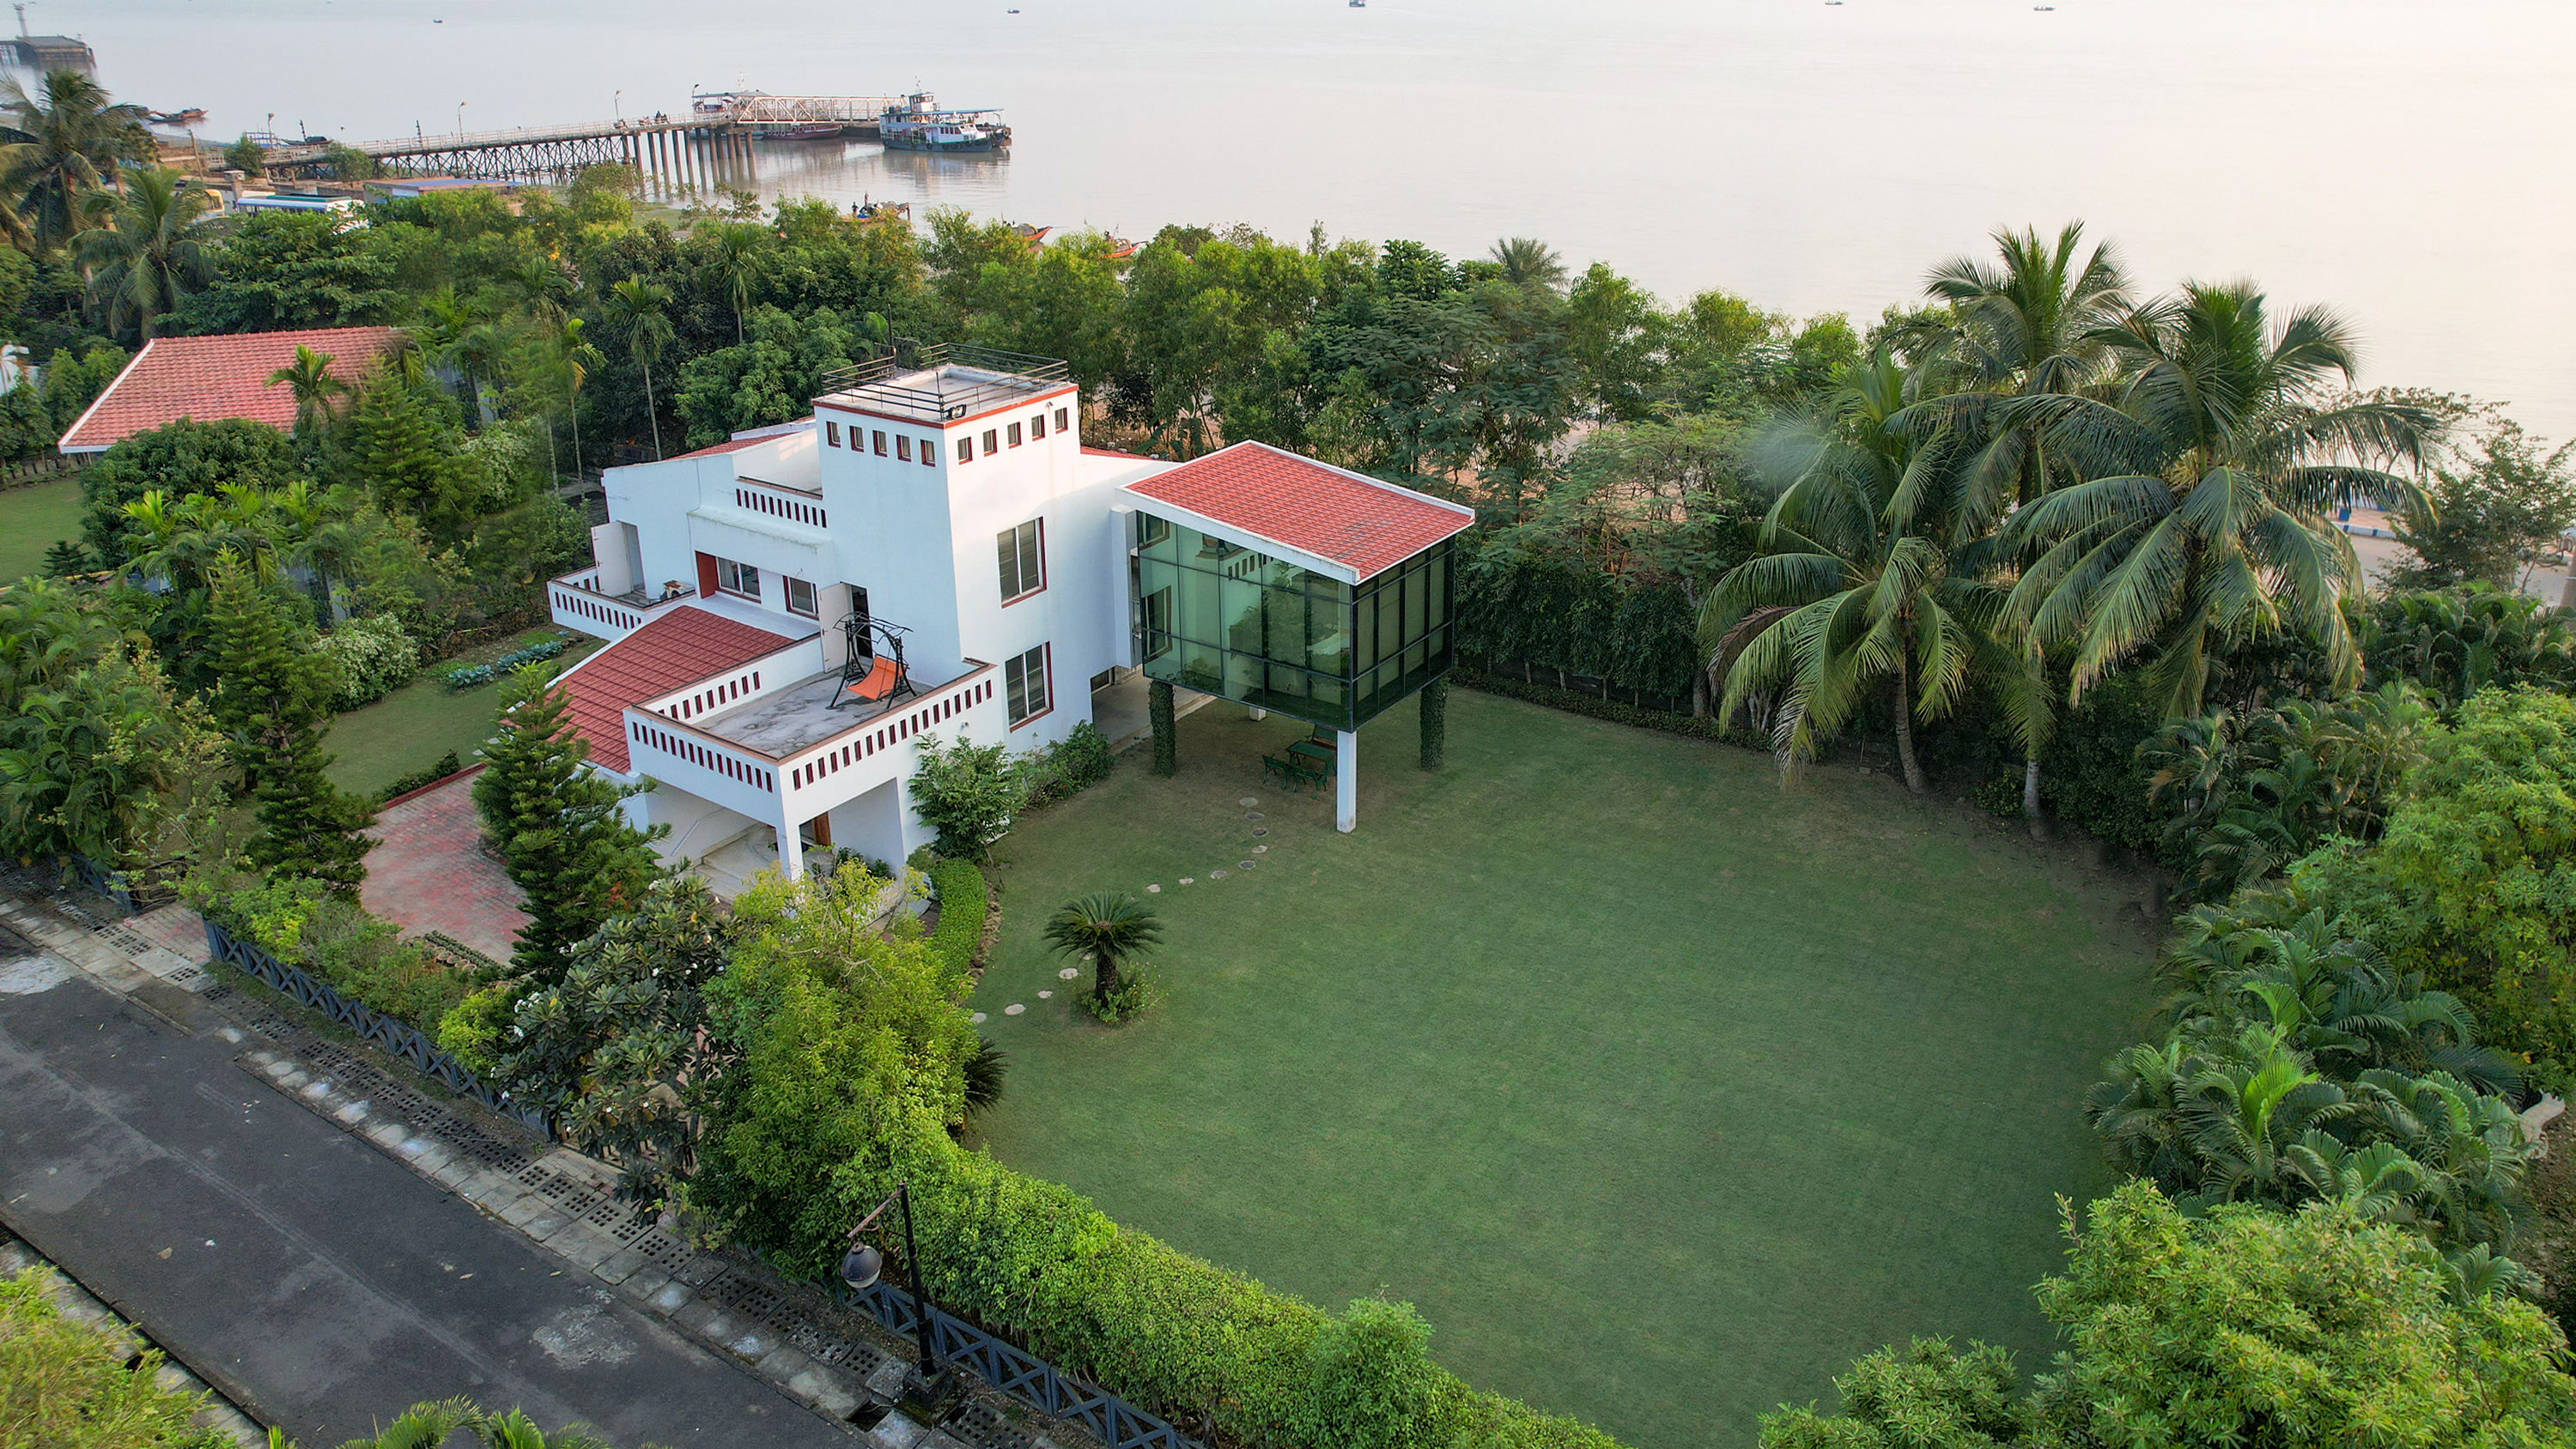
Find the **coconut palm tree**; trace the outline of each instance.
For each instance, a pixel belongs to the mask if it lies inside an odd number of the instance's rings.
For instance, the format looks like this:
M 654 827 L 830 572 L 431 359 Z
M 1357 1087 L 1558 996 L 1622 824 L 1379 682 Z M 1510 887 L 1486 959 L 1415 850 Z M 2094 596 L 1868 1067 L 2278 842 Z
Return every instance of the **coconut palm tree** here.
M 584 339 L 585 320 L 579 317 L 566 315 L 562 320 L 559 333 L 562 361 L 566 368 L 569 385 L 568 411 L 570 418 L 576 477 L 582 473 L 582 464 L 578 412 L 578 399 L 591 371 L 606 361 L 597 347 Z
M 628 278 L 611 285 L 605 302 L 609 317 L 626 329 L 630 351 L 643 374 L 646 405 L 657 461 L 662 455 L 650 367 L 676 339 L 664 310 L 672 294 L 666 285 L 640 278 Z
M 1563 289 L 1570 273 L 1561 256 L 1551 247 L 1536 239 L 1515 237 L 1498 240 L 1490 250 L 1489 259 L 1500 268 L 1505 279 L 1516 285 Z
M 114 205 L 108 226 L 81 234 L 75 248 L 78 265 L 88 273 L 87 287 L 91 305 L 104 313 L 109 329 L 120 332 L 131 323 L 145 340 L 152 338 L 159 319 L 175 310 L 190 290 L 213 277 L 214 259 L 193 233 L 197 222 L 213 208 L 208 194 L 188 184 L 176 169 L 156 166 L 133 171 L 124 196 Z
M 1093 893 L 1067 903 L 1049 919 L 1042 934 L 1056 953 L 1079 960 L 1088 958 L 1094 966 L 1093 996 L 1106 1001 L 1122 986 L 1124 968 L 1139 951 L 1163 939 L 1158 914 L 1128 893 Z
M 1771 729 L 1784 771 L 1857 714 L 1872 691 L 1887 689 L 1905 782 L 1918 795 L 1926 788 L 1911 740 L 1915 715 L 1945 712 L 1962 689 L 1980 633 L 1973 617 L 1985 609 L 1987 591 L 1951 573 L 1942 538 L 1948 454 L 1940 438 L 1919 444 L 1888 426 L 1909 401 L 1907 373 L 1883 353 L 1861 367 L 1828 399 L 1823 415 L 1792 423 L 1795 440 L 1778 450 L 1791 480 L 1769 510 L 1760 532 L 1762 555 L 1736 567 L 1713 590 L 1700 615 L 1700 636 L 1707 655 L 1729 649 L 1740 625 L 1753 631 L 1733 652 L 1719 717 L 1728 718 L 1757 691 L 1787 683 Z
M 59 247 L 93 223 L 96 213 L 86 204 L 90 196 L 113 182 L 122 161 L 148 161 L 153 153 L 141 106 L 111 103 L 107 92 L 89 77 L 66 69 L 46 73 L 38 95 L 31 97 L 15 78 L 0 79 L 0 191 L 8 193 L 43 248 Z
M 2132 658 L 2146 656 L 2157 702 L 2169 719 L 2199 714 L 2214 652 L 2259 636 L 2294 630 L 2312 640 L 2345 688 L 2358 678 L 2358 653 L 2341 605 L 2360 587 L 2360 568 L 2348 540 L 2321 516 L 2327 506 L 2365 500 L 2395 511 L 2421 502 L 2422 488 L 2386 466 L 2421 467 L 2441 428 L 2434 412 L 2410 403 L 2337 396 L 2356 371 L 2351 329 L 2323 309 L 2300 309 L 2275 327 L 2261 291 L 2242 283 L 2187 285 L 2180 295 L 2139 306 L 2096 335 L 2130 376 L 2115 399 L 2061 391 L 2011 398 L 1994 411 L 2000 428 L 2029 426 L 2081 481 L 2049 492 L 2011 516 L 2001 537 L 2030 558 L 2010 591 L 2009 614 L 2047 642 L 2073 645 L 2070 698 Z
M 741 344 L 746 338 L 744 322 L 759 272 L 759 229 L 743 223 L 725 223 L 714 229 L 714 251 L 707 264 L 708 271 L 724 292 L 737 316 L 737 344 Z
M 295 399 L 296 413 L 293 431 L 299 435 L 319 432 L 332 421 L 334 400 L 352 392 L 349 386 L 330 372 L 334 354 L 319 354 L 299 343 L 294 362 L 273 372 L 267 381 L 272 385 L 285 384 Z
M 2110 372 L 2115 355 L 2098 334 L 2118 322 L 2130 304 L 2130 281 L 2108 242 L 2083 252 L 2083 223 L 2073 221 L 2047 242 L 2033 229 L 1993 233 L 2000 261 L 1990 264 L 1963 255 L 1937 266 L 1927 280 L 1926 294 L 1949 307 L 1956 321 L 1930 348 L 1929 365 L 1955 376 L 1957 389 L 1923 403 L 1910 426 L 1948 429 L 1968 450 L 1963 458 L 1963 505 L 1955 522 L 1962 540 L 1982 537 L 2011 506 L 2032 502 L 2051 482 L 2049 459 L 2038 429 L 2028 422 L 2000 427 L 1991 414 L 2004 400 L 2023 395 L 2088 393 Z

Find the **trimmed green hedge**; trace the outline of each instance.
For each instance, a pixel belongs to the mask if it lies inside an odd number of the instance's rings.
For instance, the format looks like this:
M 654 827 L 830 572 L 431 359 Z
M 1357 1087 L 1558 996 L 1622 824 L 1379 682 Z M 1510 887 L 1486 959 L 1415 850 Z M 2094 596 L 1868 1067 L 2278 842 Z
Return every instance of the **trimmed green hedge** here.
M 1640 708 L 1573 691 L 1492 675 L 1460 665 L 1446 677 L 1457 686 L 1616 723 L 1674 733 L 1769 752 L 1771 743 L 1759 733 L 1745 727 L 1723 727 L 1715 717 L 1703 718 Z
M 925 1133 L 881 1162 L 852 1162 L 835 1186 L 859 1212 L 897 1180 L 909 1180 L 923 1237 L 942 1246 L 922 1264 L 935 1302 L 1013 1336 L 1038 1354 L 1219 1445 L 1265 1444 L 1300 1449 L 1617 1449 L 1615 1440 L 1595 1428 L 1471 1386 L 1427 1357 L 1428 1330 L 1408 1306 L 1361 1300 L 1342 1317 L 1174 1249 L 1147 1234 L 1119 1227 L 1078 1194 L 958 1147 L 942 1133 Z
M 970 970 L 988 912 L 989 885 L 981 869 L 971 861 L 940 858 L 926 868 L 940 906 L 940 921 L 928 939 L 928 946 L 959 972 Z

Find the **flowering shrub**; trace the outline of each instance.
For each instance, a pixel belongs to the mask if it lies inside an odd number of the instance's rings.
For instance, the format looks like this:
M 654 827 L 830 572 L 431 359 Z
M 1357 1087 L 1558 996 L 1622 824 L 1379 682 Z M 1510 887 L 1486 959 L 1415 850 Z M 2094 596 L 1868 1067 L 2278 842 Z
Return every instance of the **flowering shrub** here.
M 336 672 L 333 708 L 346 711 L 379 698 L 412 678 L 419 666 L 420 648 L 416 640 L 402 630 L 399 620 L 389 614 L 348 621 L 322 636 L 315 648 L 331 661 Z

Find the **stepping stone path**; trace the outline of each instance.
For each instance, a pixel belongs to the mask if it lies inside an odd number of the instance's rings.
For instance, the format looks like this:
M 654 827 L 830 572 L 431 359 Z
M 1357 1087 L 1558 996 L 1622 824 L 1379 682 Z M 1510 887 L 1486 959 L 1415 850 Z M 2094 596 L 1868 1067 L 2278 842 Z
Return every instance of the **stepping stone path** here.
M 1004 1014 L 1013 1016 L 1024 1013 L 1027 1008 L 1024 1003 L 1016 1002 L 1004 1007 Z
M 1265 818 L 1264 814 L 1257 811 L 1247 812 L 1246 819 L 1254 821 L 1259 821 Z
M 984 1023 L 989 1019 L 987 1014 L 983 1012 L 974 1012 L 971 1017 L 971 1021 L 976 1024 L 980 1024 Z
M 1242 797 L 1239 802 L 1243 806 L 1249 808 L 1257 805 L 1257 798 L 1253 797 Z
M 1067 967 L 1059 970 L 1058 975 L 1059 979 L 1072 980 L 1078 976 L 1079 968 Z
M 1051 990 L 1042 990 L 1036 994 L 1041 999 L 1049 999 L 1053 994 Z
M 1190 885 L 1196 883 L 1194 878 L 1185 877 L 1180 879 L 1179 883 L 1184 886 Z
M 1223 869 L 1217 869 L 1210 873 L 1210 879 L 1223 879 L 1230 873 Z
M 1257 862 L 1248 859 L 1239 862 L 1239 868 L 1245 870 L 1256 868 Z
M 1269 848 L 1267 845 L 1256 845 L 1252 850 L 1257 854 L 1266 853 Z
M 1257 827 L 1250 833 L 1256 838 L 1266 836 L 1267 832 L 1266 827 Z
M 1146 888 L 1149 893 L 1159 893 L 1162 889 L 1161 884 L 1149 884 Z

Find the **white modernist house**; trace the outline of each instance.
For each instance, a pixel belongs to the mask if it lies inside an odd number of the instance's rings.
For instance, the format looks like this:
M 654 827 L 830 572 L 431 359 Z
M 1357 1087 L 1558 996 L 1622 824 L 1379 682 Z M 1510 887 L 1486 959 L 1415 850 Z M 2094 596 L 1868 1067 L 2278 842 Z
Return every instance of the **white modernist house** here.
M 612 641 L 562 680 L 595 768 L 624 783 L 656 782 L 627 805 L 637 824 L 668 824 L 662 850 L 740 877 L 773 860 L 795 874 L 807 849 L 827 844 L 899 862 L 932 837 L 907 796 L 924 738 L 964 736 L 1025 751 L 1060 741 L 1115 689 L 1139 696 L 1145 677 L 1315 722 L 1320 740 L 1338 739 L 1342 829 L 1356 816 L 1355 730 L 1451 664 L 1449 540 L 1472 520 L 1468 509 L 1258 444 L 1240 444 L 1181 466 L 1080 445 L 1081 404 L 1063 363 L 959 347 L 921 350 L 828 377 L 813 416 L 663 461 L 606 470 L 608 521 L 592 529 L 594 565 L 549 584 L 555 622 Z

